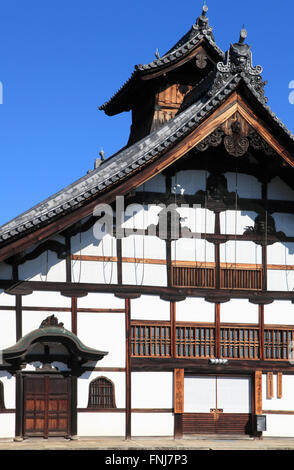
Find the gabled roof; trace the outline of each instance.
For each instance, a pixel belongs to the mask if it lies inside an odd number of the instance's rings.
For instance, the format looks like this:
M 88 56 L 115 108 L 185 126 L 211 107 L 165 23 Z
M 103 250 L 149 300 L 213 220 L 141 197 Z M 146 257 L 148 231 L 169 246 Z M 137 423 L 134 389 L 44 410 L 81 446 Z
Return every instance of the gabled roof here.
M 116 113 L 113 108 L 121 97 L 129 92 L 135 85 L 135 84 L 144 74 L 162 71 L 180 61 L 185 57 L 189 55 L 204 41 L 208 47 L 214 51 L 218 60 L 222 60 L 224 57 L 224 53 L 216 44 L 212 31 L 212 27 L 209 26 L 209 22 L 206 16 L 208 9 L 206 5 L 204 5 L 202 15 L 196 19 L 196 21 L 191 28 L 168 52 L 147 64 L 136 65 L 134 71 L 130 77 L 116 93 L 112 97 L 112 98 L 99 107 L 100 110 L 104 110 L 106 114 L 111 115 Z
M 242 30 L 239 42 L 231 46 L 224 61 L 218 63 L 214 71 L 196 88 L 188 99 L 187 107 L 174 118 L 169 121 L 160 128 L 133 145 L 121 151 L 104 161 L 102 165 L 69 186 L 14 219 L 0 228 L 0 258 L 2 247 L 63 217 L 96 200 L 101 194 L 107 194 L 113 189 L 128 181 L 133 175 L 137 174 L 177 146 L 188 136 L 197 131 L 201 124 L 223 104 L 234 91 L 238 90 L 242 94 L 246 95 L 251 105 L 256 107 L 262 114 L 262 118 L 270 131 L 270 135 L 276 135 L 287 147 L 287 151 L 280 151 L 280 155 L 294 167 L 294 160 L 290 154 L 294 152 L 294 136 L 269 108 L 264 93 L 264 84 L 261 75 L 262 70 L 261 66 L 253 67 L 250 47 L 244 43 L 246 32 Z M 274 139 L 270 137 L 268 143 L 272 144 Z M 200 138 L 203 139 L 207 136 L 200 134 Z

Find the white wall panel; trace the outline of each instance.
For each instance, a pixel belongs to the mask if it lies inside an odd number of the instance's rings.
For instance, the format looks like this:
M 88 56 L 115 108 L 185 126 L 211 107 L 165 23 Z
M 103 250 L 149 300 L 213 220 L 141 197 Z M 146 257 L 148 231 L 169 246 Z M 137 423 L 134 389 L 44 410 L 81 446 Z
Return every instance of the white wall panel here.
M 228 186 L 228 192 L 235 192 L 237 185 L 237 193 L 240 198 L 252 198 L 261 199 L 261 184 L 254 176 L 238 173 L 236 178 L 236 173 L 224 173 L 227 180 Z
M 140 436 L 144 437 L 153 436 L 167 436 L 165 437 L 173 436 L 174 432 L 174 417 L 172 413 L 132 413 L 131 419 L 132 433 L 132 437 Z
M 8 311 L 0 310 L 0 350 L 4 349 L 11 346 L 15 344 L 16 340 L 16 316 L 15 311 Z
M 183 238 L 172 242 L 172 247 L 171 251 L 172 255 L 172 260 L 187 261 L 214 262 L 215 256 L 214 245 L 203 240 L 197 239 L 185 239 Z
M 5 408 L 8 409 L 14 409 L 16 405 L 15 396 L 15 390 L 16 386 L 15 383 L 16 383 L 15 379 L 12 375 L 5 371 L 0 371 L 0 380 L 3 384 L 4 390 L 4 400 Z M 0 429 L 0 434 L 1 432 L 1 427 Z
M 145 296 L 143 295 L 139 298 L 131 301 L 131 320 L 155 320 L 170 321 L 170 303 L 162 300 L 156 296 Z
M 287 375 L 283 374 L 282 379 L 282 398 L 277 398 L 277 376 L 275 373 L 273 376 L 273 387 L 274 395 L 272 399 L 267 399 L 267 378 L 266 374 L 263 374 L 262 379 L 262 384 L 263 398 L 262 396 L 264 410 L 289 411 L 294 411 L 294 402 L 293 398 L 294 392 L 294 375 Z
M 257 217 L 257 213 L 252 211 L 238 211 L 228 210 L 221 213 L 220 216 L 221 233 L 224 234 L 243 235 L 247 227 L 254 227 L 255 219 Z
M 162 211 L 162 207 L 158 205 L 152 204 L 145 205 L 141 204 L 134 203 L 129 205 L 125 207 L 124 221 L 121 228 L 130 229 L 147 229 L 151 225 L 158 225 L 158 214 Z
M 101 308 L 110 309 L 108 308 L 114 309 L 116 308 L 121 309 L 125 309 L 125 300 L 117 298 L 114 294 L 100 293 L 90 293 L 84 297 L 78 298 L 78 308 Z
M 286 325 L 294 325 L 294 305 L 289 301 L 275 301 L 271 304 L 264 306 L 264 321 L 265 325 L 275 324 Z
M 138 263 L 122 263 L 122 274 L 123 284 L 128 285 L 134 285 L 163 286 L 167 286 L 167 271 L 165 265 L 153 265 L 151 264 L 145 265 Z
M 218 408 L 223 409 L 223 413 L 251 413 L 251 382 L 250 378 L 242 377 L 217 377 L 217 397 L 218 399 L 217 404 Z
M 247 299 L 231 299 L 229 302 L 221 304 L 220 311 L 220 319 L 221 323 L 239 323 L 258 324 L 259 320 L 259 313 L 258 306 L 250 303 Z
M 66 261 L 58 258 L 56 253 L 49 250 L 47 255 L 46 251 L 35 259 L 27 261 L 19 266 L 18 273 L 19 271 L 19 279 L 24 280 L 65 282 L 66 278 Z
M 206 377 L 196 376 L 188 377 L 188 376 L 184 378 L 184 412 L 189 413 L 209 413 L 211 409 L 216 407 L 216 377 Z
M 223 263 L 238 263 L 257 264 L 261 264 L 262 260 L 262 256 L 261 247 L 257 245 L 253 242 L 241 241 L 236 241 L 232 240 L 227 242 L 220 245 L 220 261 Z
M 89 313 L 78 313 L 78 322 L 77 320 L 78 330 L 77 335 L 79 338 L 85 345 L 109 353 L 96 365 L 100 367 L 125 367 L 125 320 L 124 315 L 113 313 L 101 313 L 97 314 Z
M 267 270 L 267 287 L 269 291 L 292 291 L 294 287 L 294 272 L 292 271 L 278 270 Z
M 177 210 L 181 218 L 181 227 L 187 227 L 193 232 L 201 234 L 202 233 L 214 233 L 215 221 L 215 215 L 213 211 L 199 207 L 190 208 L 186 207 L 179 207 Z
M 113 284 L 117 284 L 117 263 L 109 261 L 102 262 L 98 261 L 83 261 L 77 260 L 72 262 L 72 282 L 83 283 L 90 283 Z
M 125 413 L 87 413 L 79 412 L 78 415 L 78 435 L 82 437 L 83 436 L 103 436 L 108 437 L 106 436 L 120 437 L 125 435 Z
M 53 313 L 52 311 L 41 311 L 43 312 L 35 311 L 23 311 L 22 316 L 22 326 L 23 336 L 32 331 L 39 328 L 43 320 L 52 315 Z M 71 312 L 54 312 L 54 315 L 57 317 L 59 322 L 62 322 L 67 330 L 71 330 Z
M 268 184 L 268 199 L 284 200 L 288 200 L 293 201 L 294 199 L 294 192 L 287 184 L 283 182 L 280 178 L 276 177 Z
M 263 434 L 264 437 L 294 437 L 294 415 L 282 415 L 271 414 L 267 415 L 266 414 L 267 430 Z
M 185 195 L 192 195 L 196 194 L 200 190 L 206 190 L 206 172 L 202 170 L 187 170 L 185 171 L 181 171 L 176 174 L 172 179 L 172 184 L 173 192 L 179 195 L 182 187 L 185 191 L 184 192 Z M 178 185 L 181 186 L 177 187 L 175 191 L 174 187 Z
M 276 226 L 276 230 L 279 232 L 280 231 L 284 232 L 286 236 L 294 236 L 294 216 L 293 214 L 281 213 L 274 213 L 272 215 L 275 221 Z
M 294 243 L 285 243 L 278 242 L 267 247 L 267 260 L 268 264 L 289 265 L 293 265 L 294 263 Z
M 7 413 L 3 414 L 0 414 L 0 438 L 11 438 L 15 436 L 15 413 Z
M 112 381 L 114 385 L 115 397 L 116 408 L 125 408 L 125 372 L 116 372 L 100 371 L 102 372 L 95 371 L 91 372 L 89 371 L 81 375 L 78 379 L 78 386 L 77 401 L 78 399 L 77 408 L 87 408 L 88 403 L 89 391 L 90 382 L 99 377 L 104 377 Z
M 12 279 L 12 266 L 9 265 L 3 262 L 1 262 L 0 265 L 0 279 L 8 279 L 6 280 Z
M 140 191 L 149 192 L 154 192 L 165 193 L 166 191 L 166 180 L 164 175 L 160 174 L 158 174 L 137 188 L 136 187 L 136 192 L 142 192 Z
M 173 408 L 173 373 L 167 372 L 134 372 L 131 374 L 132 402 L 132 408 Z
M 71 299 L 67 297 L 63 296 L 58 292 L 40 291 L 34 291 L 32 294 L 23 296 L 22 301 L 23 306 L 46 307 L 71 307 Z
M 198 322 L 213 323 L 215 319 L 215 304 L 207 302 L 203 299 L 197 298 L 186 298 L 184 301 L 176 303 L 176 322 Z
M 0 305 L 3 306 L 15 306 L 15 297 L 14 295 L 6 294 L 1 288 L 0 293 Z
M 148 259 L 159 259 L 164 260 L 166 257 L 166 248 L 165 241 L 157 237 L 134 235 L 129 236 L 129 237 L 122 239 L 122 257 Z

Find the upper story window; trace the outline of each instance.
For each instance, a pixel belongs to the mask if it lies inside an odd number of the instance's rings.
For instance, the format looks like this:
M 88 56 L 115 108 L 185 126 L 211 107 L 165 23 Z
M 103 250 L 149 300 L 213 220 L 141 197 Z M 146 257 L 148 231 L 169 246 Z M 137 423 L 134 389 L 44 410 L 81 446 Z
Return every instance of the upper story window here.
M 88 408 L 97 409 L 103 409 L 116 408 L 115 399 L 114 386 L 113 382 L 108 379 L 104 377 L 98 377 L 91 382 L 89 388 L 89 393 Z

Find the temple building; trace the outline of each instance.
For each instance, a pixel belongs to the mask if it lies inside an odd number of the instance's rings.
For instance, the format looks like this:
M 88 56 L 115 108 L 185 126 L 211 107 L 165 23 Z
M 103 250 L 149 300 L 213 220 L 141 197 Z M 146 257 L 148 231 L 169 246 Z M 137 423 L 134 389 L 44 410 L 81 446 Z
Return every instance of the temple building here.
M 162 436 L 179 438 L 200 434 L 264 436 L 294 436 L 294 147 L 294 136 L 268 107 L 261 66 L 254 64 L 245 28 L 225 53 L 217 46 L 205 5 L 201 14 L 188 32 L 165 54 L 144 65 L 138 65 L 129 79 L 101 108 L 107 116 L 132 111 L 132 125 L 126 146 L 111 157 L 98 159 L 93 170 L 56 194 L 0 227 L 0 437 L 16 438 L 62 436 L 73 439 L 79 436 Z

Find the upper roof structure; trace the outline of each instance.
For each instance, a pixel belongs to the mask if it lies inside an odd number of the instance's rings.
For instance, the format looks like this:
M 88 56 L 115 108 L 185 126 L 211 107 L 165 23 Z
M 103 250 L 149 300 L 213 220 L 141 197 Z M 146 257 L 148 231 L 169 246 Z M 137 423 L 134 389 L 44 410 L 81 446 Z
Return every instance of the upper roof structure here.
M 198 48 L 200 44 L 204 43 L 214 54 L 216 61 L 224 59 L 224 52 L 217 46 L 212 32 L 212 28 L 209 24 L 209 20 L 207 16 L 208 7 L 204 4 L 201 16 L 200 15 L 190 29 L 171 49 L 162 56 L 146 64 L 140 64 L 135 66 L 132 74 L 119 90 L 113 95 L 111 99 L 104 103 L 99 109 L 104 111 L 108 115 L 113 115 L 123 111 L 127 111 L 130 109 L 129 104 L 129 96 L 142 85 L 141 81 L 143 76 L 154 73 L 165 72 L 167 68 L 174 66 L 190 55 Z
M 30 241 L 31 245 L 65 229 L 83 217 L 91 214 L 96 204 L 100 202 L 110 202 L 115 199 L 115 192 L 121 196 L 144 182 L 145 173 L 155 166 L 152 174 L 167 166 L 182 155 L 187 152 L 187 139 L 190 139 L 189 147 L 197 145 L 216 129 L 222 119 L 227 120 L 229 115 L 240 109 L 251 125 L 255 125 L 254 116 L 259 115 L 263 131 L 262 137 L 290 166 L 294 167 L 294 136 L 269 108 L 264 92 L 265 83 L 261 77 L 262 67 L 253 65 L 250 46 L 245 43 L 246 31 L 242 29 L 239 41 L 231 46 L 222 60 L 218 62 L 212 71 L 187 96 L 179 113 L 161 127 L 134 144 L 123 149 L 104 161 L 101 165 L 64 189 L 0 227 L 0 261 L 29 246 L 23 241 L 27 234 L 33 235 Z M 249 107 L 255 111 L 251 116 L 246 111 Z M 260 134 L 260 125 L 255 129 Z M 240 95 L 244 104 L 240 106 Z M 54 229 L 47 229 L 52 226 L 56 222 Z M 172 153 L 177 146 L 177 154 Z M 212 36 L 208 29 L 206 35 Z M 231 100 L 230 107 L 226 104 Z

